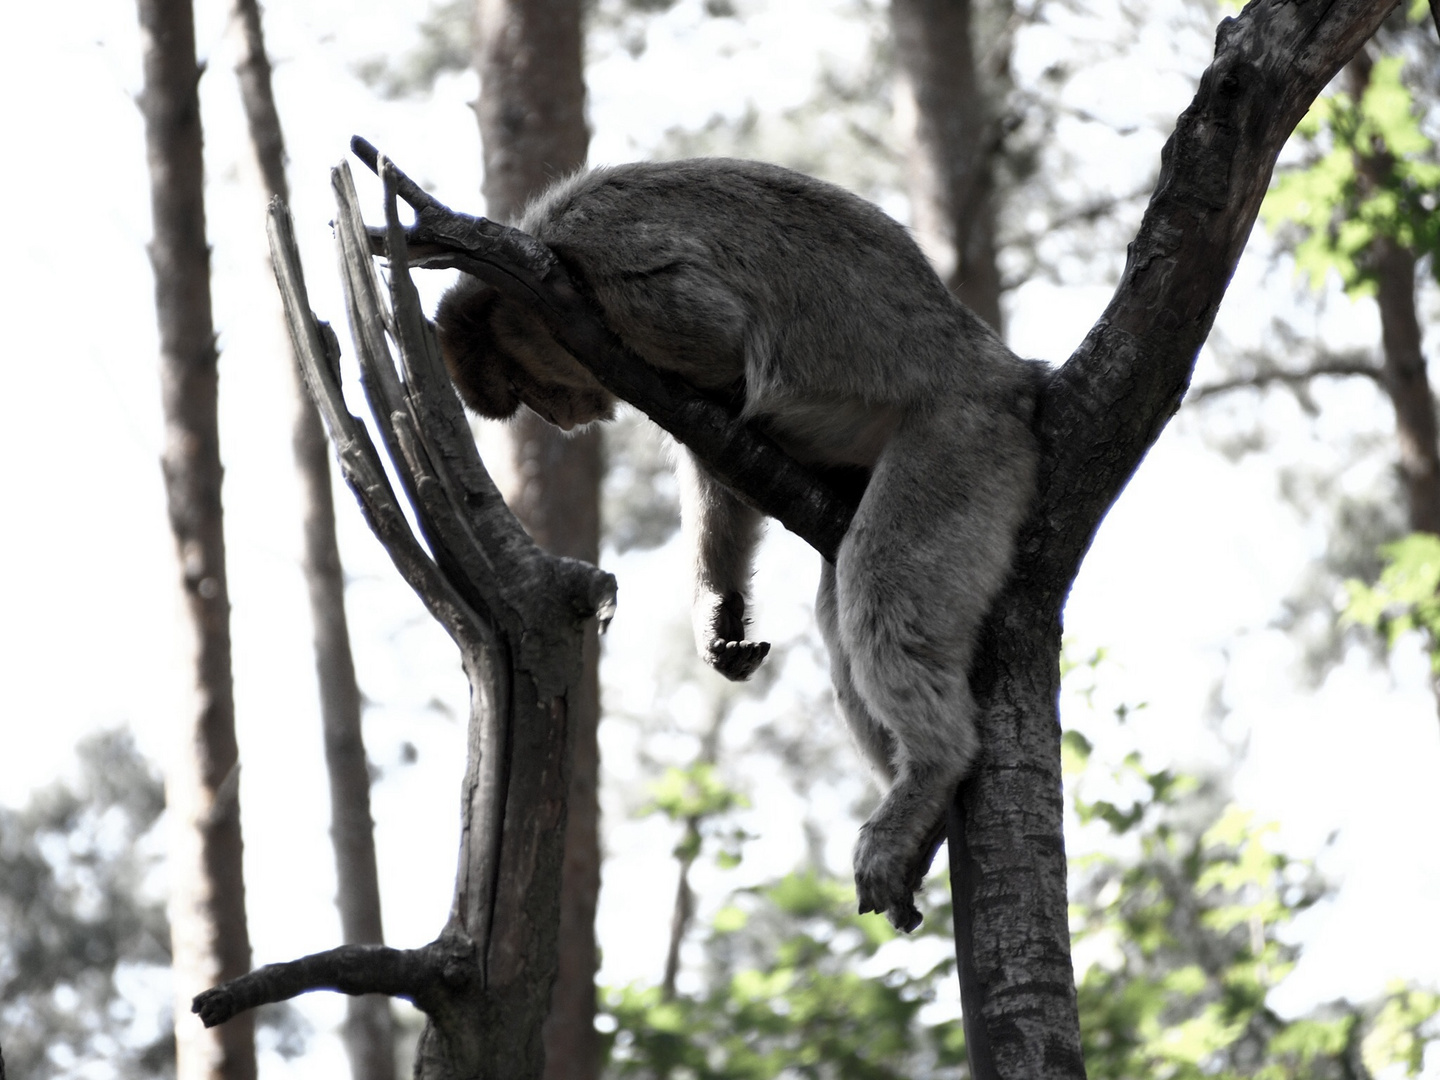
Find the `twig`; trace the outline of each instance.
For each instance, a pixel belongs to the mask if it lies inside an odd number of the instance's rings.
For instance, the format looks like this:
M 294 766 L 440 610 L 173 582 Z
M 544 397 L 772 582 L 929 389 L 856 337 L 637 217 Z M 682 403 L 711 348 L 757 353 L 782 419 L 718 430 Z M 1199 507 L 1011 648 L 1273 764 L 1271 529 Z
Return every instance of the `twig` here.
M 1361 360 L 1334 359 L 1318 361 L 1304 370 L 1292 371 L 1281 369 L 1265 370 L 1221 380 L 1191 389 L 1186 399 L 1187 403 L 1195 404 L 1235 390 L 1262 388 L 1279 383 L 1292 388 L 1302 387 L 1319 378 L 1334 377 L 1365 377 L 1383 386 L 1385 374 L 1379 367 Z

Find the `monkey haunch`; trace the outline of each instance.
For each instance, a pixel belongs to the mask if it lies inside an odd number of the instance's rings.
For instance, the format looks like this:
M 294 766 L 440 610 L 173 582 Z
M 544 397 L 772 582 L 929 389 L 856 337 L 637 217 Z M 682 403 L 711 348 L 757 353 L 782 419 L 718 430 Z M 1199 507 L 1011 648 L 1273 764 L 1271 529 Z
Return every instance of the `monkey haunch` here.
M 833 186 L 776 166 L 720 159 L 629 165 L 580 174 L 559 182 L 529 207 L 518 226 L 544 242 L 591 289 L 611 329 L 645 361 L 678 374 L 700 391 L 743 397 L 743 412 L 802 463 L 868 472 L 868 485 L 834 564 L 823 566 L 816 611 L 830 655 L 835 692 L 858 746 L 890 783 L 888 795 L 859 835 L 854 865 L 861 910 L 880 910 L 904 930 L 920 922 L 912 901 L 949 800 L 978 749 L 967 671 L 980 622 L 1009 572 L 1015 534 L 1031 498 L 1037 451 L 1030 424 L 1039 368 L 1011 353 L 988 327 L 950 295 L 905 230 L 872 204 Z M 523 403 L 563 429 L 611 417 L 614 400 L 529 311 L 464 276 L 442 299 L 436 318 L 444 358 L 464 400 L 483 416 L 507 418 Z M 770 646 L 745 638 L 746 599 L 761 517 L 687 453 L 680 454 L 683 530 L 695 557 L 695 633 L 701 655 L 732 680 L 752 675 Z

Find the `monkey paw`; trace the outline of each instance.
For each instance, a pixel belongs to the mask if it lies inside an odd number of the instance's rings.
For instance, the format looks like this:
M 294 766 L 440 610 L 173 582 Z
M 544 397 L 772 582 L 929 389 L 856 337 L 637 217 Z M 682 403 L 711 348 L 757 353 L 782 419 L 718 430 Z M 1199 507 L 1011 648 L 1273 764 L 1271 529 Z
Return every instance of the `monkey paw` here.
M 922 918 L 914 903 L 913 891 L 908 882 L 903 860 L 885 859 L 865 859 L 862 863 L 862 852 L 857 850 L 855 875 L 859 913 L 883 912 L 894 928 L 909 933 L 921 923 Z
M 907 933 L 915 929 L 923 920 L 914 902 L 914 893 L 919 889 L 944 836 L 943 821 L 925 836 L 917 849 L 867 824 L 862 827 L 854 857 L 855 877 L 860 913 L 883 912 L 894 928 Z
M 735 681 L 747 680 L 758 668 L 771 648 L 769 642 L 744 640 L 738 641 L 728 641 L 717 637 L 710 643 L 705 656 L 708 663 L 728 679 Z

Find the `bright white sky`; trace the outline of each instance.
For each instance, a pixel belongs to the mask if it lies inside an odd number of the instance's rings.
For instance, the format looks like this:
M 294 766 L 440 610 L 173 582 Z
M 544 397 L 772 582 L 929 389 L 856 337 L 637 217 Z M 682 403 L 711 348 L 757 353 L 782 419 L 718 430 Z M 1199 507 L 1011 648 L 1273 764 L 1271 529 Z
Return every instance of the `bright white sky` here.
M 0 561 L 1 800 L 13 804 L 69 766 L 74 741 L 96 727 L 129 723 L 148 752 L 160 759 L 185 675 L 174 660 L 173 562 L 157 462 L 161 443 L 142 126 L 132 98 L 139 85 L 138 38 L 130 5 L 80 0 L 13 6 L 0 73 L 0 130 L 12 164 L 0 183 L 13 226 L 1 293 L 11 337 L 11 415 L 0 431 L 12 511 Z M 1440 730 L 1419 649 L 1406 646 L 1387 671 L 1354 654 L 1314 694 L 1295 688 L 1293 646 L 1268 624 L 1324 538 L 1278 499 L 1277 466 L 1343 460 L 1338 441 L 1349 430 L 1387 431 L 1389 416 L 1368 386 L 1321 387 L 1319 422 L 1277 395 L 1260 412 L 1277 448 L 1235 466 L 1202 443 L 1196 417 L 1177 418 L 1103 527 L 1067 608 L 1066 627 L 1080 653 L 1107 647 L 1106 696 L 1147 706 L 1124 734 L 1158 764 L 1221 761 L 1210 709 L 1219 682 L 1225 740 L 1249 745 L 1234 790 L 1263 817 L 1282 821 L 1284 843 L 1345 882 L 1338 899 L 1306 920 L 1307 959 L 1275 999 L 1284 1008 L 1376 992 L 1393 976 L 1440 981 Z M 290 464 L 284 362 L 263 262 L 263 223 L 234 87 L 223 5 L 200 4 L 215 304 L 222 356 L 222 431 L 249 903 L 256 964 L 285 959 L 337 943 L 325 794 Z M 452 885 L 466 690 L 448 640 L 421 612 L 342 494 L 339 507 L 371 755 L 384 773 L 374 793 L 388 938 L 396 946 L 421 945 L 443 924 Z M 316 309 L 343 323 L 331 270 L 327 169 L 343 158 L 351 132 L 365 134 L 450 204 L 475 207 L 479 158 L 469 76 L 446 79 L 426 102 L 379 103 L 349 72 L 355 60 L 408 43 L 423 0 L 297 0 L 266 12 L 298 220 Z M 865 44 L 844 0 L 771 0 L 745 25 L 699 18 L 695 0 L 682 0 L 638 62 L 617 51 L 590 68 L 593 161 L 641 157 L 669 126 L 799 102 L 811 92 L 820 54 L 854 64 Z M 671 895 L 670 833 L 659 820 L 628 821 L 619 791 L 641 774 L 635 726 L 613 721 L 605 732 L 609 856 L 601 916 L 607 982 L 659 978 Z M 621 609 L 607 640 L 607 702 L 629 713 L 688 705 L 658 698 L 647 674 L 682 620 L 682 563 L 673 547 L 607 561 L 620 578 Z M 1131 60 L 1099 66 L 1075 81 L 1075 104 L 1119 125 L 1176 115 L 1189 100 L 1209 43 L 1154 32 Z M 1062 360 L 1079 342 L 1108 297 L 1108 287 L 1060 289 L 1032 282 L 1010 298 L 1011 343 L 1020 353 Z M 753 762 L 756 843 L 738 877 L 699 879 L 709 903 L 737 884 L 788 870 L 803 853 L 798 814 L 771 762 Z M 762 625 L 781 642 L 807 632 L 816 563 L 804 546 L 775 530 L 758 576 Z M 1289 272 L 1244 262 L 1220 321 L 1233 340 L 1253 340 L 1275 307 L 1291 303 Z M 1156 160 L 1160 135 L 1102 139 L 1091 128 L 1093 180 L 1129 192 Z M 1068 51 L 1070 36 L 1109 33 L 1095 23 L 1038 29 L 1022 38 L 1016 60 L 1033 71 Z M 1372 307 L 1331 302 L 1320 326 L 1334 344 L 1373 344 L 1379 333 Z M 302 1004 L 321 1031 L 340 1017 L 339 1001 L 317 994 Z M 337 1041 L 320 1034 L 304 1072 L 341 1065 Z M 827 841 L 834 866 L 848 865 L 849 824 Z M 683 739 L 644 749 L 661 760 L 693 752 Z M 1373 467 L 1343 474 L 1342 484 L 1358 490 L 1376 481 Z M 268 1054 L 261 1074 L 273 1080 L 293 1071 Z M 400 764 L 404 740 L 419 748 L 418 765 Z

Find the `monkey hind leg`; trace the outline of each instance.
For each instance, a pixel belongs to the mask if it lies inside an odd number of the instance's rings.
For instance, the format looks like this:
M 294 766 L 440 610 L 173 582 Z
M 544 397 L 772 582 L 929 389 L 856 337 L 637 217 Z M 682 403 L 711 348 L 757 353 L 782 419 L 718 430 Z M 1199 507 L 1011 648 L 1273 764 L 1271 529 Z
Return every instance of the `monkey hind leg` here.
M 823 562 L 816 604 L 817 621 L 830 658 L 831 678 L 837 704 L 858 749 L 887 786 L 894 782 L 896 744 L 891 730 L 875 719 L 856 689 L 850 669 L 850 660 L 840 643 L 838 608 L 836 598 L 835 567 L 828 562 Z
M 979 749 L 968 671 L 981 623 L 1009 573 L 1016 532 L 1030 502 L 1036 455 L 1029 428 L 1019 416 L 961 399 L 908 416 L 882 454 L 836 562 L 836 592 L 839 637 L 856 693 L 894 739 L 894 782 L 880 806 L 861 830 L 854 857 L 861 910 L 884 911 L 896 927 L 909 930 L 920 922 L 912 896 L 933 857 L 948 802 Z

